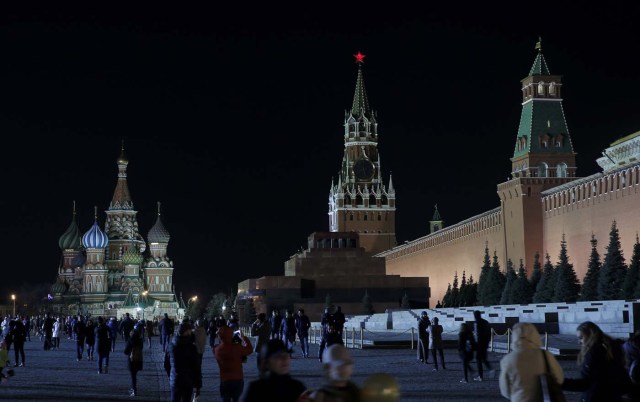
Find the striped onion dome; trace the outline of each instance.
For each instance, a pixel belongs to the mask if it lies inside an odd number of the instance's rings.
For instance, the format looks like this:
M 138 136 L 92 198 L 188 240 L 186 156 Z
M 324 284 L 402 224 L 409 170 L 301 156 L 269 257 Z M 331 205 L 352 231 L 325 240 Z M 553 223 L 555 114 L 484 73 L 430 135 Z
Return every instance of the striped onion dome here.
M 168 231 L 164 226 L 161 219 L 160 208 L 160 203 L 158 203 L 158 212 L 157 219 L 154 225 L 150 230 L 148 234 L 148 241 L 151 243 L 169 243 L 170 235 Z
M 144 257 L 138 250 L 137 246 L 133 245 L 127 249 L 123 255 L 123 264 L 128 265 L 140 265 L 143 261 Z
M 95 249 L 105 248 L 108 244 L 108 238 L 106 234 L 99 228 L 98 223 L 96 218 L 92 227 L 83 235 L 82 239 L 82 243 L 85 248 L 97 248 Z
M 79 228 L 77 224 L 76 218 L 76 214 L 75 201 L 73 203 L 73 213 L 72 220 L 69 226 L 59 239 L 59 246 L 62 250 L 69 249 L 79 249 L 81 245 L 81 236 Z
M 62 294 L 66 292 L 66 285 L 64 281 L 59 278 L 51 287 L 50 289 L 53 294 L 57 294 L 58 295 Z

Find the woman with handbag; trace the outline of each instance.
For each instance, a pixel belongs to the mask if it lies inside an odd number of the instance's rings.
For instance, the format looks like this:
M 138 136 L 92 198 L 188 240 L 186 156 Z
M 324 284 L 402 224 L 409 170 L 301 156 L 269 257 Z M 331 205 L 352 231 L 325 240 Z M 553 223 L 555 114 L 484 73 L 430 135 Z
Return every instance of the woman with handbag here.
M 620 342 L 609 337 L 594 323 L 588 321 L 580 324 L 577 328 L 577 336 L 581 347 L 577 361 L 580 368 L 581 377 L 576 379 L 566 378 L 562 386 L 563 390 L 574 391 L 582 391 L 582 402 L 617 402 L 622 401 L 622 396 L 630 389 L 630 380 L 625 368 L 624 353 Z
M 517 323 L 512 327 L 511 338 L 513 350 L 500 360 L 500 374 L 499 381 L 500 391 L 503 396 L 513 402 L 531 402 L 544 400 L 539 376 L 549 374 L 547 378 L 552 377 L 559 386 L 564 380 L 563 370 L 553 355 L 547 351 L 541 349 L 541 338 L 539 332 L 532 323 Z

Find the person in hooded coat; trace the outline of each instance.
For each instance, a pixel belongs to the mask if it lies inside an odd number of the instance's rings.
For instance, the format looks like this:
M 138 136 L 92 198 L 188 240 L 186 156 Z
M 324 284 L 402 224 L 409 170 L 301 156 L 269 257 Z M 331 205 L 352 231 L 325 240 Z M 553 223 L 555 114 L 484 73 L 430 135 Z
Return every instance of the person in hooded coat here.
M 221 342 L 214 349 L 214 355 L 219 367 L 220 379 L 220 394 L 223 402 L 238 402 L 244 388 L 243 357 L 250 355 L 253 351 L 252 345 L 248 337 L 241 335 L 242 343 L 237 343 L 233 342 L 234 330 L 227 326 L 219 328 L 218 333 Z
M 499 383 L 500 391 L 503 396 L 513 402 L 529 402 L 542 401 L 542 395 L 539 380 L 539 376 L 547 371 L 544 357 L 546 356 L 551 375 L 561 384 L 564 380 L 563 370 L 553 355 L 549 352 L 541 349 L 541 338 L 539 332 L 532 323 L 516 323 L 512 329 L 512 340 L 513 350 L 501 359 Z

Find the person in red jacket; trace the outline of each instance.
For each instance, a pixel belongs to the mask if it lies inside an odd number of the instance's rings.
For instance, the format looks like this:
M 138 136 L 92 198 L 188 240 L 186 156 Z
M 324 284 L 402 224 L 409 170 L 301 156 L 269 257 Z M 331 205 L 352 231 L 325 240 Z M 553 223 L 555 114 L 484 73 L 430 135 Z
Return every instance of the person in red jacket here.
M 218 335 L 221 343 L 214 347 L 213 352 L 219 367 L 220 375 L 220 393 L 223 402 L 238 402 L 244 388 L 243 362 L 243 358 L 249 355 L 253 352 L 253 348 L 249 338 L 240 333 L 241 343 L 233 343 L 234 332 L 233 329 L 227 326 L 222 326 L 218 331 Z

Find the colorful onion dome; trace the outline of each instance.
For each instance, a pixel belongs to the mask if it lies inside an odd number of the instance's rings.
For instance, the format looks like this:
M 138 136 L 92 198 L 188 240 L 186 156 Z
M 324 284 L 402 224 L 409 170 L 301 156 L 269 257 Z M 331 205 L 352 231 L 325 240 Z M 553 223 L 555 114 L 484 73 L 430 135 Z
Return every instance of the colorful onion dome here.
M 138 247 L 136 245 L 132 244 L 125 252 L 123 255 L 123 264 L 128 265 L 139 265 L 143 262 L 144 256 L 138 251 Z
M 70 249 L 79 249 L 81 245 L 81 237 L 79 228 L 76 221 L 75 202 L 74 200 L 73 218 L 69 226 L 59 239 L 59 246 L 61 250 Z
M 108 238 L 106 234 L 99 228 L 97 218 L 97 208 L 96 206 L 95 218 L 93 226 L 83 235 L 82 239 L 82 243 L 85 248 L 97 248 L 95 249 L 105 248 L 108 244 Z
M 148 234 L 148 241 L 151 243 L 169 243 L 170 235 L 168 231 L 164 226 L 161 219 L 160 208 L 160 204 L 158 201 L 158 212 L 157 219 L 154 225 L 150 230 Z
M 60 278 L 58 278 L 58 280 L 50 287 L 51 293 L 60 295 L 61 294 L 65 293 L 67 289 L 67 287 L 64 281 Z

